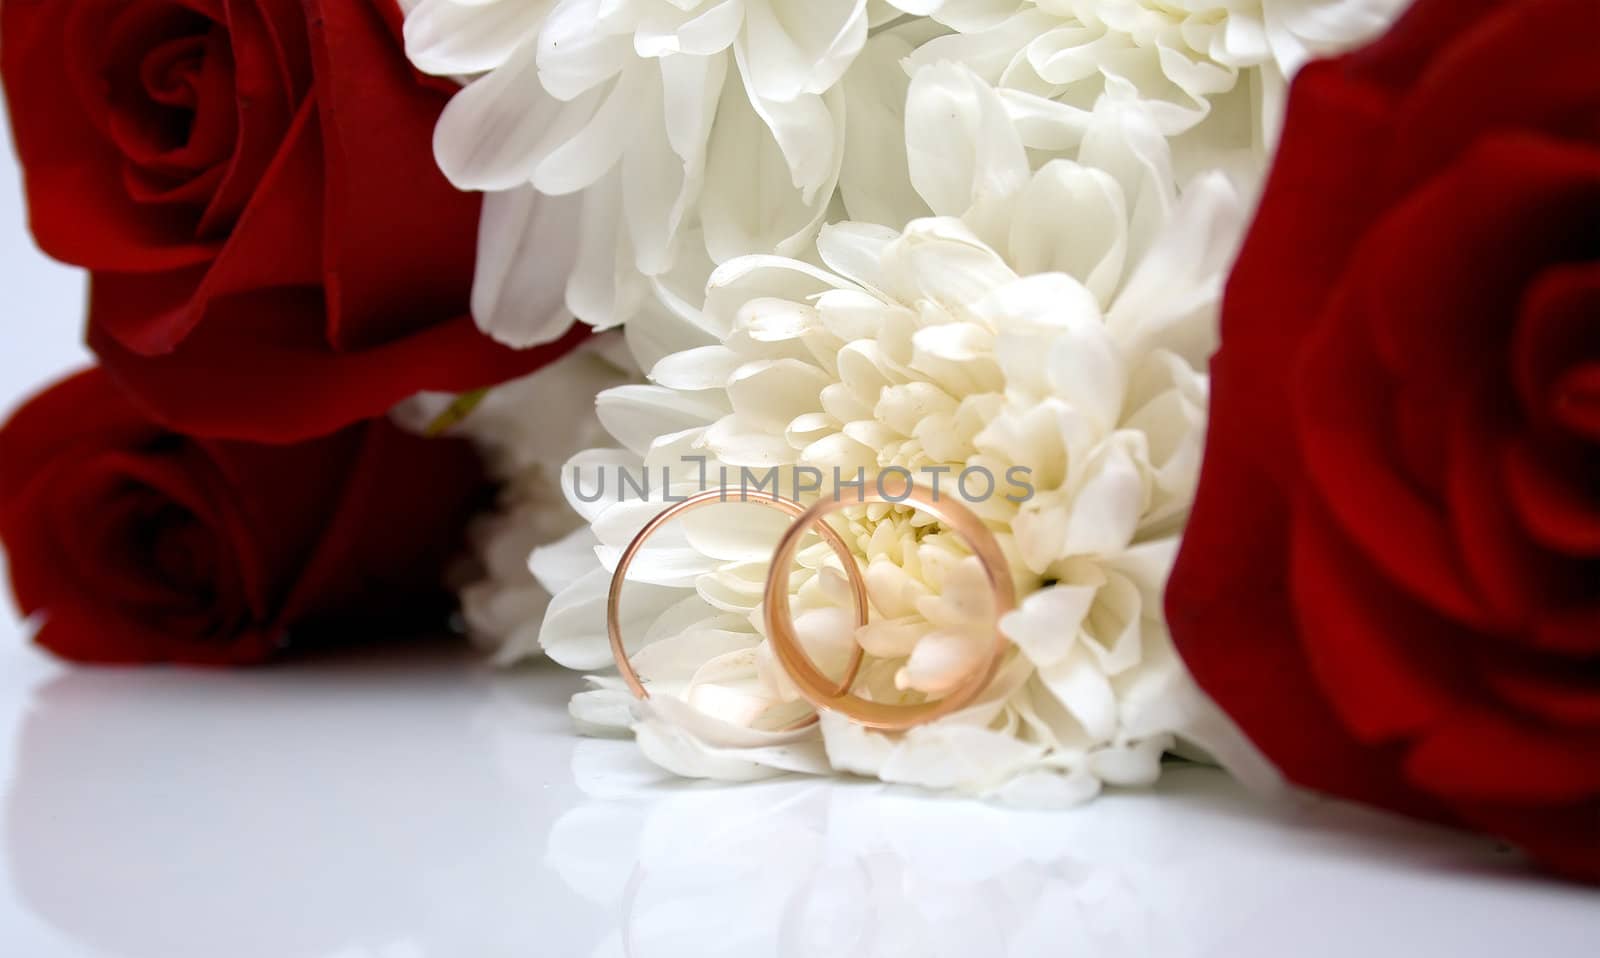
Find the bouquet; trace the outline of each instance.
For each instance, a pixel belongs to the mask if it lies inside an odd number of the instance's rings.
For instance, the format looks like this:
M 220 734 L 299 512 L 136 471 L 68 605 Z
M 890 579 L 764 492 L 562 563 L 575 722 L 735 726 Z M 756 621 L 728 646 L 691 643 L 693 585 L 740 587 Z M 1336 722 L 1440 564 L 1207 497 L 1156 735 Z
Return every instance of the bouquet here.
M 100 364 L 33 399 L 0 433 L 0 522 L 17 598 L 47 649 L 88 661 L 257 662 L 334 641 L 437 629 L 456 598 L 461 629 L 501 665 L 545 657 L 589 676 L 569 707 L 579 732 L 633 737 L 643 755 L 672 774 L 725 780 L 846 773 L 1041 809 L 1154 783 L 1171 760 L 1213 762 L 1265 791 L 1289 783 L 1497 835 L 1568 877 L 1600 881 L 1600 78 L 1589 44 L 1600 13 L 1589 0 L 400 0 L 208 3 L 167 0 L 0 1 L 0 61 L 36 239 L 49 254 L 91 271 L 87 336 Z

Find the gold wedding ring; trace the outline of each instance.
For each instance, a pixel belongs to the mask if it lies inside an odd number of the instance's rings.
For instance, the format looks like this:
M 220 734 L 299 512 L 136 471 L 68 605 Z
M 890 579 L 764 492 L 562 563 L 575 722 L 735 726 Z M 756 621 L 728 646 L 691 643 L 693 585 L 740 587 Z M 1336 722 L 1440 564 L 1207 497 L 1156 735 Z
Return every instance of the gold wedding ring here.
M 778 495 L 754 490 L 712 489 L 671 505 L 649 521 L 624 550 L 613 575 L 607 604 L 608 630 L 613 655 L 623 678 L 634 695 L 642 700 L 650 696 L 628 657 L 621 634 L 620 613 L 621 588 L 632 560 L 647 539 L 675 516 L 709 505 L 733 501 L 753 502 L 775 509 L 795 518 L 776 546 L 766 581 L 763 606 L 767 638 L 779 663 L 807 703 L 817 709 L 838 713 L 867 728 L 899 732 L 944 717 L 972 704 L 996 676 L 1008 644 L 998 627 L 998 619 L 1016 606 L 1015 589 L 1007 561 L 998 541 L 974 512 L 950 498 L 938 496 L 910 482 L 900 482 L 894 491 L 880 489 L 849 499 L 834 497 L 821 499 L 808 508 Z M 872 701 L 851 691 L 863 661 L 864 649 L 852 639 L 853 651 L 844 677 L 832 680 L 820 671 L 805 652 L 796 633 L 789 604 L 788 576 L 802 537 L 814 528 L 840 558 L 851 585 L 858 629 L 868 623 L 869 608 L 864 578 L 844 538 L 825 521 L 827 516 L 851 506 L 876 502 L 912 505 L 939 520 L 967 544 L 983 568 L 992 597 L 996 624 L 983 661 L 947 695 L 930 701 L 902 704 Z M 803 728 L 818 721 L 816 713 L 788 726 L 785 730 Z
M 899 732 L 937 719 L 969 706 L 995 678 L 1008 643 L 998 628 L 998 619 L 1015 607 L 1015 589 L 1007 561 L 997 540 L 974 512 L 948 497 L 940 498 L 918 486 L 902 482 L 903 496 L 887 497 L 881 487 L 876 494 L 868 492 L 853 500 L 832 497 L 818 500 L 790 526 L 775 549 L 766 584 L 765 620 L 768 638 L 779 661 L 804 698 L 817 709 L 839 713 L 867 728 Z M 804 530 L 814 525 L 826 527 L 825 517 L 850 506 L 868 502 L 908 503 L 933 516 L 963 539 L 980 562 L 992 594 L 996 623 L 985 660 L 948 694 L 932 701 L 910 704 L 875 702 L 828 681 L 805 654 L 794 631 L 785 579 Z
M 621 594 L 627 571 L 646 540 L 668 522 L 680 515 L 706 506 L 734 502 L 750 502 L 778 510 L 793 518 L 799 518 L 805 510 L 799 503 L 777 495 L 756 490 L 736 490 L 718 489 L 703 492 L 671 505 L 652 518 L 631 541 L 620 557 L 612 578 L 607 601 L 607 623 L 611 649 L 619 672 L 633 695 L 640 700 L 649 699 L 649 693 L 630 661 L 622 636 L 620 610 Z M 827 523 L 817 523 L 817 529 L 839 558 L 850 583 L 858 628 L 867 624 L 870 613 L 865 583 L 848 543 Z M 858 644 L 852 643 L 853 651 L 844 675 L 838 682 L 822 680 L 838 692 L 846 691 L 853 685 L 862 663 L 864 652 Z M 817 722 L 817 715 L 811 714 L 781 730 L 786 731 L 807 727 Z M 812 666 L 812 673 L 822 674 Z

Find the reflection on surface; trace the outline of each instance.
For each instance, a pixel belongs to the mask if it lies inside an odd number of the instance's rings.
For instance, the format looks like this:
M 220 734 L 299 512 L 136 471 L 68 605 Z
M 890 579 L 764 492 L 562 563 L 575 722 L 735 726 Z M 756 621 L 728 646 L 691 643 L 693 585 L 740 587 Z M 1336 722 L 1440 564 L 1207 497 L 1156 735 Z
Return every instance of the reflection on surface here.
M 1539 942 L 1542 954 L 1590 954 L 1600 918 L 1594 891 L 1543 880 L 1491 842 L 1337 802 L 1298 796 L 1267 802 L 1250 797 L 1215 769 L 1171 768 L 1155 792 L 1112 793 L 1077 810 L 1032 812 L 883 786 L 791 779 L 732 788 L 672 783 L 643 763 L 629 743 L 585 741 L 573 749 L 574 778 L 591 800 L 563 815 L 552 828 L 547 861 L 584 898 L 618 912 L 618 923 L 587 952 L 598 958 L 668 958 L 672 956 L 895 958 L 899 956 L 1107 956 L 1428 954 L 1505 955 Z
M 489 681 L 460 657 L 424 653 L 399 660 L 366 658 L 254 672 L 75 670 L 39 689 L 23 725 L 6 813 L 7 848 L 14 884 L 27 908 L 98 954 L 148 958 L 265 958 L 536 955 L 545 918 L 534 906 L 547 823 L 554 814 L 503 774 L 484 721 Z M 521 732 L 567 739 L 564 716 L 548 716 L 543 731 L 521 710 Z M 565 780 L 565 755 L 552 754 L 548 771 Z M 570 787 L 541 803 L 578 798 Z
M 575 739 L 564 709 L 574 679 L 557 671 L 491 676 L 459 655 L 321 662 L 255 673 L 74 670 L 39 687 L 21 733 L 6 808 L 7 861 L 23 905 L 93 955 L 133 958 L 635 958 L 805 956 L 1143 956 L 1391 953 L 1404 938 L 1417 954 L 1496 954 L 1537 944 L 1540 955 L 1587 954 L 1600 927 L 1594 893 L 1533 878 L 1488 843 L 1331 802 L 1258 803 L 1210 769 L 1173 769 L 1158 792 L 1110 794 L 1077 811 L 1027 812 L 879 786 L 796 779 L 733 787 L 669 780 L 640 761 L 631 743 Z
M 602 956 L 886 956 L 1187 955 L 1250 942 L 1261 911 L 1334 890 L 1344 872 L 1380 842 L 1384 854 L 1419 864 L 1501 867 L 1483 844 L 1334 803 L 1254 801 L 1210 768 L 1175 768 L 1159 794 L 1120 794 L 1075 811 L 1030 812 L 873 785 L 790 780 L 732 788 L 681 787 L 667 795 L 627 743 L 584 742 L 574 750 L 575 778 L 595 801 L 565 814 L 552 829 L 549 861 L 585 898 L 622 908 L 621 926 L 594 951 Z

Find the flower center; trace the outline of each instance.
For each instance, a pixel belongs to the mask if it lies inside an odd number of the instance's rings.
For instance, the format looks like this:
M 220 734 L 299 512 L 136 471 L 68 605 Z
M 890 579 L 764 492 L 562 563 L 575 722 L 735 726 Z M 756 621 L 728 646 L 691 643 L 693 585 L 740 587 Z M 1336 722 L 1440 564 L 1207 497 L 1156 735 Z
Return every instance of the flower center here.
M 88 103 L 89 110 L 104 113 L 107 134 L 126 158 L 125 176 L 131 197 L 144 202 L 202 206 L 209 201 L 235 149 L 238 124 L 231 39 L 225 27 L 185 5 L 159 0 L 127 6 L 84 40 L 90 46 L 82 52 L 100 63 L 100 103 Z

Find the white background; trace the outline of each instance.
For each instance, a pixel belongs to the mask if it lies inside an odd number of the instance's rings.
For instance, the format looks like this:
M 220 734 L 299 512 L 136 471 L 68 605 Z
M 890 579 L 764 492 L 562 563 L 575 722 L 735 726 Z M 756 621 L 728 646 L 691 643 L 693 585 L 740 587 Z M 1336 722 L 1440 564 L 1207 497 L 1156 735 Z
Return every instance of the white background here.
M 492 956 L 977 956 L 1592 955 L 1600 944 L 1600 894 L 1535 877 L 1494 844 L 1325 800 L 1263 804 L 1207 769 L 1176 769 L 1155 793 L 1112 794 L 1074 812 L 1030 813 L 854 783 L 791 780 L 737 788 L 666 782 L 638 763 L 629 744 L 576 739 L 563 709 L 576 680 L 553 669 L 493 675 L 462 652 L 416 650 L 351 656 L 255 671 L 65 668 L 31 649 L 9 603 L 0 603 L 0 839 L 0 954 L 14 958 L 444 958 Z M 80 346 L 82 277 L 41 257 L 26 236 L 14 161 L 0 152 L 0 405 L 6 406 L 86 358 Z

